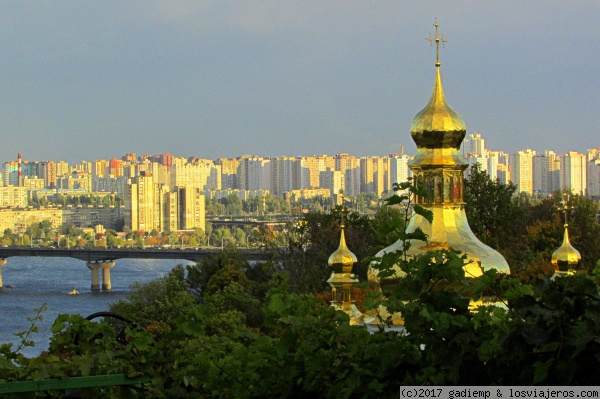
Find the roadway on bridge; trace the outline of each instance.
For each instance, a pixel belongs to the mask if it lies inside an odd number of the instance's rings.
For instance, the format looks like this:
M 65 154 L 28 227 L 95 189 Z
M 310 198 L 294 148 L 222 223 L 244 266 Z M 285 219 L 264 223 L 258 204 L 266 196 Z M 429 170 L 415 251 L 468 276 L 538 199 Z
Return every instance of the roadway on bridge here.
M 88 262 L 111 261 L 118 259 L 128 258 L 149 259 L 182 259 L 196 262 L 197 261 L 211 256 L 215 256 L 223 250 L 221 248 L 213 247 L 185 248 L 178 249 L 168 248 L 87 248 L 56 248 L 42 247 L 38 248 L 26 247 L 4 247 L 0 249 L 0 258 L 3 259 L 16 256 L 43 257 L 70 257 Z M 270 258 L 269 253 L 261 249 L 247 248 L 239 248 L 236 250 L 244 254 L 248 260 L 266 260 Z

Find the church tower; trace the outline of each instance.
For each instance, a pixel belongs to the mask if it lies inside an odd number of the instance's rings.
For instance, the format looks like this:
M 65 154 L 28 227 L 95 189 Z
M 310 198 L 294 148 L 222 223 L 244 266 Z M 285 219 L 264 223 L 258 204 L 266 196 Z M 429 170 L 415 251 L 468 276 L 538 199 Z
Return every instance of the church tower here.
M 551 261 L 555 269 L 555 275 L 565 275 L 574 274 L 579 267 L 581 256 L 579 252 L 570 244 L 568 229 L 568 213 L 569 209 L 568 202 L 568 197 L 563 199 L 562 203 L 563 205 L 563 210 L 565 217 L 563 242 L 561 246 L 555 250 L 552 256 Z
M 332 271 L 330 278 L 327 281 L 331 287 L 331 307 L 337 310 L 341 310 L 348 314 L 351 325 L 356 325 L 363 322 L 363 314 L 358 310 L 352 297 L 352 293 L 353 285 L 359 281 L 352 272 L 353 267 L 357 260 L 356 255 L 349 250 L 346 245 L 343 222 L 342 221 L 340 243 L 338 249 L 329 257 L 328 264 Z
M 417 255 L 432 251 L 452 248 L 463 252 L 471 262 L 464 267 L 467 277 L 476 277 L 481 275 L 484 270 L 495 269 L 503 273 L 510 273 L 508 264 L 501 254 L 481 242 L 470 229 L 465 213 L 464 190 L 464 172 L 468 165 L 460 150 L 460 146 L 466 134 L 466 126 L 462 117 L 448 105 L 444 96 L 440 71 L 439 50 L 440 40 L 443 44 L 446 40 L 438 36 L 438 25 L 436 20 L 435 25 L 435 38 L 428 38 L 436 47 L 436 74 L 432 95 L 427 105 L 414 118 L 411 125 L 411 135 L 417 146 L 417 154 L 409 165 L 417 185 L 425 188 L 428 195 L 416 197 L 414 202 L 434 212 L 432 224 L 419 215 L 413 215 L 406 230 L 411 233 L 419 226 L 428 237 L 428 242 L 412 241 L 407 255 Z M 397 251 L 402 248 L 402 241 L 398 241 L 376 255 L 381 258 L 385 253 Z M 377 279 L 372 271 L 369 276 Z

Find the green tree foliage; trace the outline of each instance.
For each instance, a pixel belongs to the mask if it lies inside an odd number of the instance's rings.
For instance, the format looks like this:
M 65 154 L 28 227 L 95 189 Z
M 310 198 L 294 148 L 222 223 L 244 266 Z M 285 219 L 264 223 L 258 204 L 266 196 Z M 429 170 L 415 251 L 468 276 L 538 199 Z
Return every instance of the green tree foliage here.
M 600 261 L 593 274 L 523 280 L 489 271 L 477 279 L 464 278 L 465 256 L 450 249 L 410 258 L 404 251 L 386 254 L 378 264 L 380 276 L 403 274 L 385 298 L 375 295 L 366 304 L 372 312 L 382 302 L 390 312 L 400 312 L 404 321 L 403 331 L 391 331 L 380 326 L 369 332 L 365 327 L 349 326 L 347 314 L 334 310 L 307 289 L 301 294 L 290 272 L 274 272 L 285 267 L 284 257 L 261 265 L 249 264 L 237 251 L 230 250 L 192 266 L 175 268 L 168 276 L 148 284 L 136 286 L 129 298 L 112 308 L 141 324 L 146 330 L 129 327 L 122 338 L 107 324 L 88 322 L 79 316 L 60 315 L 54 324 L 49 351 L 38 358 L 26 359 L 8 344 L 0 345 L 0 375 L 3 380 L 24 380 L 118 373 L 152 378 L 140 391 L 127 388 L 86 389 L 84 397 L 223 398 L 305 397 L 326 398 L 396 397 L 400 385 L 595 385 L 600 364 L 600 291 Z M 331 215 L 308 215 L 288 242 L 291 251 L 327 238 L 317 232 L 329 229 L 339 240 L 338 217 Z M 525 214 L 545 227 L 556 215 L 541 219 L 534 215 L 552 207 L 543 201 L 533 204 Z M 364 232 L 374 228 L 370 220 L 348 214 L 345 218 L 348 231 L 354 222 Z M 414 240 L 428 239 L 420 230 L 397 233 L 407 249 Z M 407 203 L 417 188 L 402 184 L 395 188 L 411 190 L 407 193 L 390 197 L 389 204 Z M 388 218 L 398 217 L 393 213 L 380 216 L 382 231 L 390 233 Z M 431 219 L 430 211 L 415 205 L 414 212 Z M 372 231 L 369 248 L 379 245 Z M 337 240 L 317 245 L 337 245 Z M 27 331 L 19 335 L 28 343 Z M 48 397 L 48 393 L 40 392 L 35 396 Z M 318 253 L 330 255 L 329 248 Z M 474 308 L 475 301 L 486 302 Z
M 365 260 L 368 256 L 373 255 L 374 245 L 374 237 L 371 221 L 367 218 L 340 206 L 336 206 L 331 213 L 310 212 L 306 213 L 299 220 L 288 223 L 284 231 L 278 232 L 263 229 L 261 240 L 274 255 L 276 261 L 283 271 L 289 272 L 289 280 L 291 288 L 297 293 L 322 292 L 328 289 L 326 281 L 330 273 L 327 263 L 329 256 L 339 247 L 340 237 L 340 224 L 344 213 L 345 234 L 347 245 L 358 258 Z M 365 278 L 367 266 L 366 262 L 357 267 L 356 273 Z M 273 239 L 272 235 L 278 236 Z
M 553 273 L 550 263 L 552 253 L 562 244 L 564 229 L 564 217 L 559 210 L 564 193 L 556 192 L 552 197 L 540 198 L 531 197 L 523 193 L 515 195 L 516 186 L 501 184 L 498 180 L 492 181 L 486 173 L 476 166 L 472 169 L 470 177 L 465 180 L 465 209 L 470 227 L 480 240 L 500 252 L 506 259 L 513 273 L 521 274 L 536 270 Z M 572 208 L 569 219 L 569 228 L 571 243 L 582 255 L 582 268 L 591 271 L 600 257 L 600 224 L 597 217 L 599 210 L 599 202 L 579 196 L 571 196 L 569 203 Z
M 184 268 L 181 266 L 177 266 L 166 276 L 146 284 L 134 283 L 131 287 L 132 292 L 128 295 L 128 300 L 124 301 L 122 300 L 110 306 L 110 310 L 124 315 L 133 319 L 142 326 L 147 326 L 154 322 L 162 322 L 173 326 L 179 317 L 185 314 L 187 308 L 196 303 L 194 296 L 188 290 L 188 284 L 185 279 L 184 274 Z
M 522 225 L 521 223 L 515 223 L 522 219 L 520 208 L 512 199 L 517 187 L 511 183 L 507 185 L 503 184 L 497 179 L 493 181 L 486 172 L 481 170 L 478 163 L 471 167 L 471 174 L 465 181 L 465 200 L 466 204 L 465 211 L 472 231 L 487 244 L 497 248 L 500 241 L 511 239 Z

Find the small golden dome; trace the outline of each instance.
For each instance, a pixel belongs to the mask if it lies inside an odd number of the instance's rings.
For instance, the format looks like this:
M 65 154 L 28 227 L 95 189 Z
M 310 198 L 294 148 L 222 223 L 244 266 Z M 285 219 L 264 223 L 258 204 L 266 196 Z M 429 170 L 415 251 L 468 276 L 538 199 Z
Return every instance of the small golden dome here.
M 568 228 L 565 224 L 564 236 L 562 245 L 553 253 L 551 262 L 554 266 L 556 271 L 566 271 L 576 269 L 581 259 L 580 253 L 571 245 L 568 234 Z
M 342 270 L 341 271 L 345 273 L 349 273 L 352 271 L 352 267 L 357 261 L 356 255 L 349 250 L 346 245 L 344 230 L 343 224 L 341 228 L 341 232 L 340 243 L 338 249 L 329 257 L 328 261 L 328 265 L 333 268 L 337 266 L 341 266 Z
M 461 115 L 452 109 L 446 102 L 444 95 L 442 86 L 439 65 L 436 68 L 436 78 L 431 98 L 428 104 L 414 118 L 411 125 L 411 135 L 419 148 L 447 148 L 449 147 L 458 148 L 466 133 L 466 125 Z

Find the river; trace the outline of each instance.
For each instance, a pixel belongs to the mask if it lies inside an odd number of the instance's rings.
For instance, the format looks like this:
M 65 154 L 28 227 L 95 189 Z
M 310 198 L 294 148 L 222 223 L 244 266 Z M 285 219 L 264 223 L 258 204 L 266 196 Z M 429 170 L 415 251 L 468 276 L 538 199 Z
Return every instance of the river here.
M 46 304 L 47 310 L 42 313 L 43 321 L 37 323 L 40 331 L 30 336 L 36 346 L 24 348 L 21 352 L 26 356 L 34 357 L 47 348 L 51 334 L 50 328 L 57 316 L 62 313 L 77 314 L 84 316 L 101 311 L 106 311 L 111 303 L 127 298 L 132 283 L 137 282 L 144 283 L 165 275 L 177 265 L 193 263 L 185 260 L 119 259 L 111 270 L 112 292 L 91 292 L 91 272 L 81 260 L 69 258 L 10 257 L 2 270 L 4 288 L 0 289 L 0 343 L 14 342 L 13 350 L 18 345 L 19 339 L 13 334 L 30 329 L 31 322 L 26 319 L 35 316 L 34 309 Z M 74 288 L 79 291 L 80 295 L 67 295 Z

